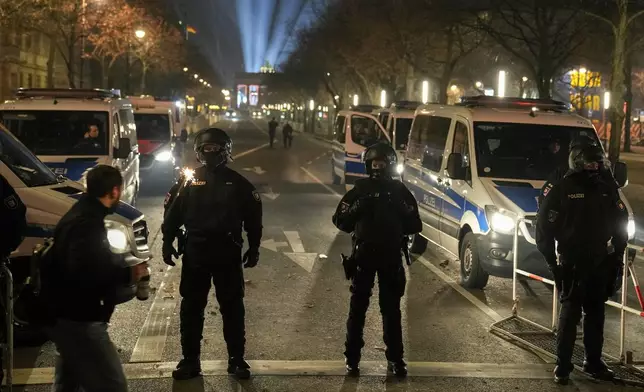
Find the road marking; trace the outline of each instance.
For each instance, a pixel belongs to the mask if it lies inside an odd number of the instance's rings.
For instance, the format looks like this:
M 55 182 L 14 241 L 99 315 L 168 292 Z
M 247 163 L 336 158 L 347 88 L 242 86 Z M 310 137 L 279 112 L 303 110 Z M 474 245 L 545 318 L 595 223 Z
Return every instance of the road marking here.
M 326 184 L 321 181 L 321 180 L 304 167 L 300 167 L 300 169 L 304 171 L 307 175 L 320 185 L 322 186 L 333 195 L 341 199 L 342 197 L 341 195 Z
M 289 245 L 287 242 L 277 242 L 273 239 L 269 239 L 261 242 L 260 246 L 264 248 L 268 249 L 274 252 L 277 252 L 277 248 L 281 247 L 285 247 Z
M 496 363 L 423 362 L 408 362 L 409 376 L 414 377 L 443 377 L 493 379 L 520 379 L 551 380 L 553 364 Z M 308 361 L 250 360 L 251 372 L 256 376 L 342 376 L 346 375 L 344 361 L 335 361 L 313 360 Z M 143 364 L 123 364 L 124 370 L 127 380 L 133 380 L 170 378 L 172 371 L 176 366 L 177 362 L 159 362 Z M 29 385 L 52 384 L 55 368 L 14 369 L 14 385 Z M 361 376 L 386 376 L 386 363 L 382 361 L 361 361 Z M 201 361 L 204 376 L 227 376 L 227 361 Z
M 259 150 L 267 147 L 271 144 L 268 143 L 266 143 L 264 144 L 259 146 L 242 152 L 232 157 L 233 159 L 237 159 L 249 154 L 250 154 Z
M 461 286 L 453 279 L 446 274 L 438 267 L 437 267 L 427 260 L 421 255 L 417 260 L 449 285 L 456 291 L 458 292 L 466 299 L 496 322 L 500 321 L 505 318 L 503 317 L 490 307 Z
M 284 235 L 286 236 L 287 240 L 291 246 L 291 247 L 295 253 L 303 253 L 305 252 L 303 244 L 297 231 L 284 231 Z
M 278 198 L 280 194 L 278 193 L 274 193 L 270 187 L 266 187 L 266 192 L 264 192 L 261 194 L 273 201 L 277 199 Z
M 285 252 L 284 255 L 285 255 L 308 272 L 311 273 L 315 264 L 316 258 L 317 260 L 318 254 L 316 253 L 295 253 Z
M 259 175 L 266 173 L 266 171 L 261 168 L 262 167 L 256 166 L 252 168 L 245 168 L 242 170 L 254 172 L 255 173 Z
M 168 267 L 156 294 L 134 348 L 130 361 L 134 363 L 141 362 L 156 362 L 161 360 L 164 350 L 170 325 L 171 317 L 175 309 L 177 303 L 178 291 L 180 276 L 180 267 Z
M 309 161 L 305 164 L 310 165 L 314 162 L 313 161 Z

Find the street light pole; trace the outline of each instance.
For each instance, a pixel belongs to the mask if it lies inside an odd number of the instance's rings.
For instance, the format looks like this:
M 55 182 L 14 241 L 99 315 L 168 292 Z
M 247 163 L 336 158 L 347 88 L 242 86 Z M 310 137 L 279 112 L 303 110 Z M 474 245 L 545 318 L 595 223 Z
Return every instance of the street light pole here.
M 128 34 L 127 46 L 126 57 L 126 94 L 130 95 L 130 80 L 131 76 L 130 63 L 131 41 L 131 39 Z
M 86 20 L 85 16 L 86 12 L 86 0 L 81 0 L 81 40 L 80 47 L 81 45 L 80 52 L 80 80 L 79 82 L 80 88 L 83 88 L 84 82 L 84 69 L 85 63 L 84 65 L 85 59 L 84 57 L 85 53 L 85 28 Z

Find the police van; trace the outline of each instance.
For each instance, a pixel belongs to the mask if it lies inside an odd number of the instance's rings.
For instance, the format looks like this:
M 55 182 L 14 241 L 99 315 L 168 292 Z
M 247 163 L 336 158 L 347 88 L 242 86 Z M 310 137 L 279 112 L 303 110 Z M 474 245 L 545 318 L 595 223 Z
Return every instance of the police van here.
M 151 96 L 143 96 L 139 97 L 128 97 L 134 107 L 134 119 L 136 124 L 138 144 L 140 155 L 140 171 L 154 176 L 161 174 L 171 178 L 176 177 L 177 169 L 182 166 L 183 143 L 187 141 L 187 132 L 182 123 L 186 120 L 182 118 L 181 109 L 182 103 L 179 101 L 159 99 Z
M 382 111 L 379 115 L 379 121 L 386 131 L 398 156 L 398 162 L 403 162 L 405 153 L 407 148 L 407 142 L 416 110 L 421 104 L 421 102 L 405 101 L 393 102 L 388 110 Z
M 349 189 L 358 179 L 367 177 L 365 165 L 362 159 L 362 155 L 366 148 L 378 142 L 391 143 L 391 139 L 376 117 L 370 113 L 376 108 L 371 105 L 353 106 L 350 110 L 342 110 L 337 114 L 334 126 L 334 138 L 332 145 L 331 174 L 334 184 L 345 184 Z
M 513 272 L 513 241 L 518 216 L 527 220 L 519 224 L 518 259 L 519 268 L 543 277 L 552 277 L 545 261 L 535 246 L 535 231 L 538 203 L 537 198 L 546 179 L 556 168 L 567 164 L 569 143 L 574 138 L 585 136 L 598 140 L 596 132 L 589 120 L 570 112 L 567 105 L 557 101 L 484 97 L 463 98 L 461 104 L 454 106 L 432 104 L 420 106 L 416 111 L 409 139 L 403 180 L 418 201 L 424 231 L 413 239 L 411 246 L 413 253 L 422 253 L 430 242 L 458 258 L 460 262 L 461 284 L 469 288 L 484 288 L 490 275 L 511 279 Z M 622 187 L 626 184 L 626 166 L 619 162 L 614 169 L 615 176 Z M 631 207 L 627 204 L 630 216 L 628 226 L 629 238 L 633 237 L 635 230 Z
M 94 89 L 18 89 L 15 100 L 7 101 L 0 105 L 0 117 L 7 128 L 43 162 L 53 170 L 55 174 L 84 183 L 87 171 L 98 164 L 114 166 L 120 170 L 124 179 L 123 200 L 134 205 L 139 188 L 139 155 L 136 128 L 131 102 L 121 98 L 118 92 Z
M 53 237 L 54 228 L 61 218 L 81 196 L 85 189 L 81 184 L 56 175 L 10 132 L 0 124 L 0 173 L 16 191 L 27 208 L 26 216 L 28 226 L 25 233 L 25 237 L 19 248 L 12 253 L 9 266 L 13 275 L 16 304 L 16 320 L 19 324 L 25 321 L 20 319 L 21 304 L 19 294 L 31 272 L 30 259 L 35 246 L 43 243 L 45 238 Z M 115 256 L 120 258 L 125 265 L 134 265 L 152 259 L 148 242 L 149 233 L 144 215 L 139 210 L 121 201 L 112 213 L 105 218 L 105 224 L 110 247 Z

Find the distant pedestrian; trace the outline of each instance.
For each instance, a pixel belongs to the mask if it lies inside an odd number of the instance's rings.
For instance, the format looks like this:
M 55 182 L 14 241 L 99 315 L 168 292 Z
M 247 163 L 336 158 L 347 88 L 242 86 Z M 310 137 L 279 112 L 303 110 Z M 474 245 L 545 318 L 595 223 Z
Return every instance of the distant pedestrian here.
M 278 122 L 276 120 L 274 116 L 271 121 L 268 124 L 269 129 L 270 147 L 273 148 L 274 140 L 276 135 L 276 131 L 278 126 Z
M 286 148 L 290 148 L 292 144 L 293 136 L 293 128 L 287 121 L 282 130 L 284 146 Z

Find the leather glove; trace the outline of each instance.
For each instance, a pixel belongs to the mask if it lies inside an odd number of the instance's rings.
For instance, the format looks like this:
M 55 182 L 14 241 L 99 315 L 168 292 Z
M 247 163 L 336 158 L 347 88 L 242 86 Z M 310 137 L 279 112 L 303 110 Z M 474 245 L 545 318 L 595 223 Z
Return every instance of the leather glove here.
M 179 254 L 177 250 L 176 250 L 171 242 L 168 242 L 164 241 L 163 243 L 162 250 L 162 254 L 164 263 L 170 266 L 176 266 L 175 262 L 172 259 L 172 257 L 178 258 Z
M 243 267 L 246 268 L 251 268 L 255 267 L 258 263 L 259 259 L 259 249 L 256 247 L 251 247 L 244 253 L 243 258 Z

